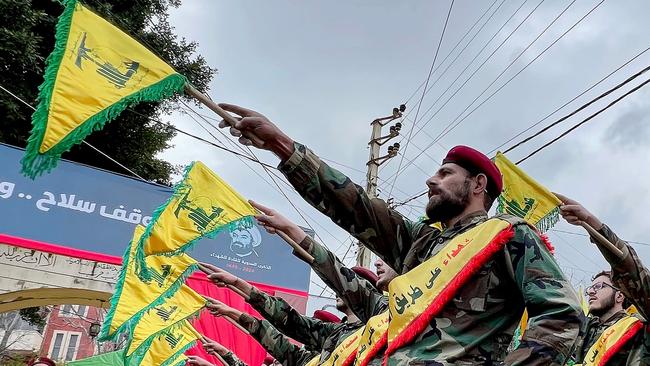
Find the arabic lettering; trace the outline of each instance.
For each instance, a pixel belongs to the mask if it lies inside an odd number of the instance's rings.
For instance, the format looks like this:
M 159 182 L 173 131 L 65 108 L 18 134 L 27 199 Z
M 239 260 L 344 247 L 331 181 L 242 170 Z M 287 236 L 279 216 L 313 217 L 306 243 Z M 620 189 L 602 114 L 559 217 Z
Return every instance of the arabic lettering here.
M 396 302 L 396 311 L 401 315 L 409 305 L 409 302 L 405 295 L 402 294 L 401 297 L 397 297 L 397 295 L 394 295 Z
M 11 197 L 13 193 L 15 186 L 15 184 L 10 182 L 0 182 L 0 198 L 7 199 Z
M 440 275 L 441 271 L 442 270 L 438 267 L 436 267 L 434 271 L 430 271 L 431 275 L 432 275 L 427 284 L 426 285 L 427 289 L 431 289 L 433 286 L 436 278 Z
M 412 292 L 408 293 L 408 294 L 411 298 L 412 301 L 411 302 L 412 305 L 415 304 L 416 300 L 422 296 L 423 294 L 422 290 L 418 287 L 413 287 L 413 285 L 410 285 Z
M 48 191 L 44 191 L 46 192 L 43 192 L 43 196 L 48 198 L 43 198 L 39 199 L 36 203 L 37 208 L 42 211 L 47 212 L 50 210 L 50 207 L 43 206 L 46 204 L 51 205 L 56 205 L 56 200 L 54 194 Z

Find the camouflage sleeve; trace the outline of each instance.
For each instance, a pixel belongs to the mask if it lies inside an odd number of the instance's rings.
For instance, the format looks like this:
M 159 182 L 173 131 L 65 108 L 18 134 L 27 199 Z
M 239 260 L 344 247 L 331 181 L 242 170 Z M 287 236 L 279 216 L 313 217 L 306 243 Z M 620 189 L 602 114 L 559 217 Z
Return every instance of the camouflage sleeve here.
M 408 220 L 396 211 L 388 208 L 387 204 L 381 199 L 371 199 L 360 186 L 353 183 L 347 176 L 324 163 L 310 150 L 303 145 L 296 143 L 294 152 L 290 158 L 280 164 L 279 168 L 300 195 L 310 204 L 324 214 L 330 217 L 332 221 L 348 232 L 360 241 L 399 273 L 401 273 L 406 255 L 411 247 L 413 238 L 417 232 L 425 226 L 420 223 L 414 223 Z
M 301 314 L 282 299 L 278 297 L 269 296 L 265 293 L 254 288 L 248 300 L 249 304 L 282 333 L 304 344 L 308 349 L 315 350 L 321 350 L 325 341 L 339 326 L 338 324 L 321 321 Z
M 613 275 L 612 281 L 623 293 L 628 300 L 636 306 L 638 311 L 645 319 L 649 319 L 650 311 L 650 273 L 641 261 L 635 250 L 628 244 L 617 236 L 606 224 L 598 231 L 619 249 L 623 252 L 623 259 L 621 259 L 606 248 L 597 246 L 611 266 Z M 596 243 L 595 239 L 591 238 L 592 242 Z
M 223 360 L 227 362 L 229 366 L 248 366 L 245 362 L 241 361 L 233 352 L 229 352 L 224 355 L 220 356 L 224 359 Z
M 387 309 L 388 303 L 387 298 L 368 281 L 356 275 L 355 272 L 345 266 L 336 255 L 319 243 L 307 235 L 304 240 L 299 244 L 304 248 L 314 257 L 314 261 L 311 265 L 316 274 L 344 301 L 363 323 L 367 322 L 369 318 Z
M 526 225 L 516 225 L 514 236 L 508 244 L 505 253 L 511 264 L 515 281 L 521 292 L 529 315 L 528 326 L 519 346 L 506 357 L 506 365 L 563 365 L 573 350 L 583 319 L 579 301 L 576 293 L 543 241 L 535 231 Z
M 304 365 L 319 354 L 318 352 L 309 351 L 290 342 L 289 338 L 282 334 L 267 321 L 254 318 L 248 314 L 244 313 L 240 317 L 238 322 L 249 332 L 251 336 L 257 340 L 265 349 L 271 355 L 284 366 Z

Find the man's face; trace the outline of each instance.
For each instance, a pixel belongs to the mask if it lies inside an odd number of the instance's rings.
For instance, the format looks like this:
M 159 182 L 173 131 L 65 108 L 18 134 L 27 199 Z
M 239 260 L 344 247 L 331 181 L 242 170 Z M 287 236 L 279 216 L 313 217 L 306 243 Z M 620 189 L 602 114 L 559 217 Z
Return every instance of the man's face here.
M 231 237 L 231 242 L 230 249 L 235 253 L 241 255 L 248 255 L 252 252 L 253 246 L 253 239 L 251 233 L 247 230 L 235 230 L 230 233 Z
M 592 281 L 592 285 L 588 287 L 586 291 L 589 308 L 590 313 L 595 316 L 599 316 L 608 312 L 615 304 L 615 296 L 617 291 L 612 287 L 612 283 L 608 276 L 599 276 Z
M 467 170 L 454 163 L 448 163 L 441 166 L 434 176 L 428 179 L 426 183 L 429 189 L 428 193 L 429 201 L 426 207 L 426 213 L 429 219 L 435 222 L 446 222 L 462 213 L 469 203 L 471 190 L 470 189 L 471 177 L 470 179 Z
M 376 273 L 378 277 L 377 285 L 378 289 L 384 291 L 388 291 L 388 285 L 398 274 L 382 260 L 378 259 L 374 264 L 376 268 Z

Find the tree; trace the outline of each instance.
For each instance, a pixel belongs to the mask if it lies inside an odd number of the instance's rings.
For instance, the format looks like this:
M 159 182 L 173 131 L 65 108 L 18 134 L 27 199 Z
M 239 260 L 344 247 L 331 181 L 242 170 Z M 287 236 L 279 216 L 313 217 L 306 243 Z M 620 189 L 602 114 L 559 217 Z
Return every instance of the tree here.
M 53 48 L 56 19 L 63 9 L 61 4 L 53 0 L 0 0 L 0 70 L 0 84 L 34 106 L 45 68 L 45 60 Z M 85 0 L 84 3 L 147 46 L 187 78 L 198 90 L 205 91 L 216 70 L 209 67 L 203 57 L 196 54 L 197 44 L 175 36 L 173 27 L 168 23 L 168 8 L 180 6 L 182 0 Z M 170 126 L 162 126 L 148 119 L 163 113 L 170 113 L 179 97 L 159 103 L 142 103 L 133 108 L 134 112 L 126 111 L 102 130 L 89 135 L 87 141 L 144 178 L 164 184 L 169 184 L 171 175 L 179 169 L 155 156 L 170 146 L 170 140 L 176 134 Z M 5 92 L 0 90 L 0 142 L 24 147 L 31 128 L 31 110 Z M 62 157 L 112 171 L 126 173 L 123 169 L 83 144 L 75 147 Z M 188 101 L 188 97 L 180 96 Z

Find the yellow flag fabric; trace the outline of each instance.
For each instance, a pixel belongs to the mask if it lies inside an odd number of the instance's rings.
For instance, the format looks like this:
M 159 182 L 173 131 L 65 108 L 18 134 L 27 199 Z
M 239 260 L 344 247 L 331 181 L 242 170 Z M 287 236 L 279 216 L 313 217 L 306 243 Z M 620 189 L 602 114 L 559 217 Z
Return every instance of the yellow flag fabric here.
M 203 297 L 187 286 L 184 285 L 162 304 L 154 307 L 145 312 L 132 330 L 128 344 L 126 348 L 126 356 L 129 356 L 141 346 L 146 347 L 146 342 L 156 334 L 197 315 L 207 302 Z
M 361 335 L 354 365 L 365 366 L 386 346 L 388 326 L 390 321 L 390 315 L 388 310 L 384 312 L 372 317 L 367 322 Z
M 32 178 L 54 168 L 62 154 L 95 130 L 101 129 L 104 124 L 117 117 L 127 106 L 143 101 L 157 101 L 183 90 L 186 79 L 144 46 L 76 0 L 66 0 L 64 13 L 60 16 L 56 29 L 55 48 L 48 59 L 43 83 L 40 88 L 39 102 L 32 118 L 33 127 L 23 162 L 23 173 Z
M 171 199 L 156 211 L 141 240 L 137 256 L 140 265 L 145 257 L 152 255 L 161 255 L 172 256 L 187 250 L 198 240 L 204 237 L 213 237 L 223 229 L 250 228 L 255 224 L 252 217 L 256 212 L 247 200 L 201 162 L 193 162 L 186 170 L 183 180 L 175 187 L 175 191 Z M 144 278 L 148 278 L 147 267 L 138 273 Z
M 613 355 L 619 351 L 623 345 L 636 335 L 637 332 L 643 328 L 643 322 L 633 316 L 628 316 L 617 321 L 616 323 L 605 329 L 598 339 L 590 348 L 587 352 L 583 361 L 582 365 L 596 366 L 599 365 L 606 365 Z
M 502 153 L 498 152 L 495 159 L 495 163 L 499 169 L 503 177 L 503 191 L 499 197 L 497 211 L 501 213 L 508 213 L 522 218 L 532 225 L 536 227 L 542 232 L 546 231 L 558 222 L 559 218 L 559 206 L 562 202 L 547 189 L 532 178 L 505 157 Z
M 580 297 L 580 302 L 581 308 L 584 314 L 587 315 L 589 314 L 589 307 L 585 296 L 585 292 L 582 286 L 583 285 L 579 286 L 579 290 L 578 293 Z
M 496 253 L 501 250 L 512 236 L 514 232 L 510 223 L 499 219 L 493 218 L 455 237 L 438 253 L 405 274 L 398 276 L 389 283 L 389 309 L 392 317 L 388 327 L 388 344 L 385 353 L 385 358 L 404 345 L 409 343 L 419 335 L 446 304 L 474 273 Z
M 152 365 L 161 366 L 174 366 L 184 359 L 183 353 L 194 345 L 197 340 L 201 338 L 201 334 L 196 331 L 189 321 L 185 320 L 178 325 L 162 332 L 153 337 L 147 347 L 141 347 L 135 352 L 126 358 L 126 363 L 130 366 L 137 366 L 141 365 L 146 366 Z
M 146 264 L 151 274 L 151 280 L 144 281 L 136 275 L 134 259 L 139 240 L 146 229 L 142 226 L 138 225 L 135 230 L 133 238 L 123 260 L 123 266 L 117 282 L 115 292 L 111 300 L 111 306 L 104 322 L 99 336 L 99 340 L 108 340 L 115 339 L 120 333 L 131 329 L 137 322 L 147 309 L 162 303 L 183 285 L 185 278 L 191 274 L 197 267 L 197 261 L 185 254 L 176 256 L 172 259 L 164 256 L 150 256 L 146 258 Z
M 320 354 L 310 360 L 304 365 L 306 366 L 318 366 L 320 361 Z
M 348 366 L 352 364 L 358 348 L 360 338 L 363 331 L 364 327 L 361 327 L 343 340 L 334 350 L 330 356 L 320 366 Z

